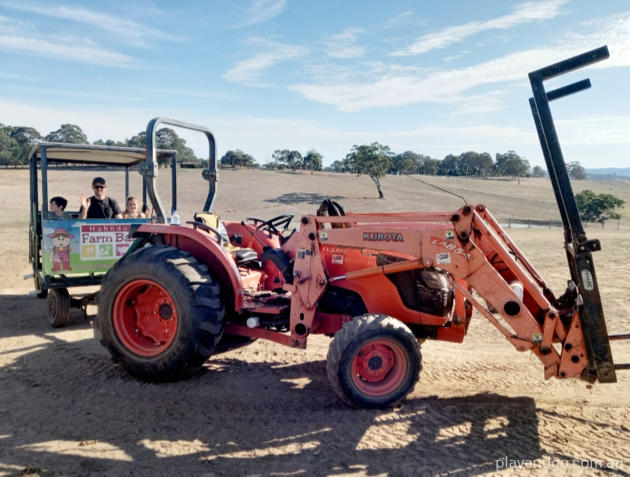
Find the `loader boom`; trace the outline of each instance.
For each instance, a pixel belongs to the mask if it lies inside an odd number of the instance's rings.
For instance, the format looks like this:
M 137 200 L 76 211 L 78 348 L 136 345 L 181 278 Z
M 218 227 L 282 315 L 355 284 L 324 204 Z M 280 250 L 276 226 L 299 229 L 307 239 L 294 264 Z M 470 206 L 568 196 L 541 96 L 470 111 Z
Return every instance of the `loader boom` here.
M 582 378 L 589 381 L 616 382 L 616 375 L 592 256 L 592 252 L 601 250 L 600 242 L 596 239 L 589 240 L 584 229 L 569 178 L 550 108 L 548 102 L 591 87 L 590 81 L 586 79 L 549 92 L 545 92 L 544 81 L 608 58 L 608 47 L 604 46 L 529 73 L 529 77 L 533 93 L 530 104 L 539 139 L 562 220 L 565 233 L 565 248 L 571 275 L 570 290 L 573 286 L 581 299 L 581 303 L 578 308 L 589 363 Z

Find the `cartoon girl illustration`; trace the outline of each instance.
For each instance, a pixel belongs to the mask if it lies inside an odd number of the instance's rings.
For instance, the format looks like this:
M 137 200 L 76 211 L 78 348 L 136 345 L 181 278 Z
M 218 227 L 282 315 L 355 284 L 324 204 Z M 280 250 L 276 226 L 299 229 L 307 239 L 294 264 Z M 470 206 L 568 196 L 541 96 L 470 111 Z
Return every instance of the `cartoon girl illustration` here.
M 70 246 L 73 235 L 63 228 L 58 228 L 52 233 L 48 235 L 51 240 L 52 246 L 53 272 L 58 271 L 71 271 L 70 262 Z

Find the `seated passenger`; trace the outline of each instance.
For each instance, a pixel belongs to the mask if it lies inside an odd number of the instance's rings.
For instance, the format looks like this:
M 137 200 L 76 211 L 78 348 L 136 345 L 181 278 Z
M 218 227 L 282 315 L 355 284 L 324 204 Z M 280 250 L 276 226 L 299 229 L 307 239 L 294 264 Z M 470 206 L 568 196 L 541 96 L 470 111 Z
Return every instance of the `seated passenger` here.
M 50 199 L 49 204 L 49 211 L 54 214 L 53 219 L 64 219 L 64 211 L 67 204 L 67 200 L 60 196 L 55 196 Z
M 122 210 L 115 200 L 106 196 L 106 180 L 100 176 L 93 179 L 92 186 L 94 193 L 93 197 L 87 198 L 85 194 L 80 195 L 81 208 L 79 212 L 78 219 L 111 218 L 122 219 Z
M 126 209 L 122 212 L 122 217 L 126 219 L 129 218 L 135 219 L 140 218 L 146 218 L 146 215 L 142 212 L 140 210 L 138 201 L 136 197 L 130 194 L 126 201 Z

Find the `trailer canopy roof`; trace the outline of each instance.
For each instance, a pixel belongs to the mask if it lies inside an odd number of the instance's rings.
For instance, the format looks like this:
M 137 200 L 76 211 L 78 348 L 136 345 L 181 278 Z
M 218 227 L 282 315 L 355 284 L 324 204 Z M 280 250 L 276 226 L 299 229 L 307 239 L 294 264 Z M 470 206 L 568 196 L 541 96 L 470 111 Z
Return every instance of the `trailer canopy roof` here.
M 40 161 L 42 153 L 42 148 L 46 148 L 46 157 L 48 162 L 63 162 L 86 163 L 110 165 L 127 166 L 135 165 L 145 160 L 147 151 L 143 148 L 138 148 L 115 146 L 85 145 L 60 143 L 48 143 L 44 142 L 35 146 L 30 154 L 31 160 Z M 171 157 L 177 152 L 173 150 L 157 150 L 158 158 L 163 157 Z

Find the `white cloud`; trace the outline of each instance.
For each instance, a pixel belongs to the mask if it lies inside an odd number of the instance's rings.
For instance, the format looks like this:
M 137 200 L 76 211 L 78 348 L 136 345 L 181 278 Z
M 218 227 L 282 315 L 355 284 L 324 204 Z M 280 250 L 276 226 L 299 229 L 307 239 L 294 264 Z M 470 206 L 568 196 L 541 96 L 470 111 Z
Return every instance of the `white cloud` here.
M 273 18 L 281 13 L 286 6 L 287 0 L 255 0 L 246 12 L 243 21 L 234 26 L 234 28 L 240 28 L 260 23 L 263 23 Z
M 414 10 L 408 10 L 395 15 L 387 20 L 384 25 L 384 28 L 388 29 L 392 28 L 396 28 L 408 22 L 413 18 L 414 14 Z
M 607 44 L 611 55 L 609 59 L 602 63 L 597 64 L 596 67 L 605 68 L 616 66 L 626 66 L 630 64 L 630 11 L 625 13 L 590 21 L 585 25 L 599 29 L 595 32 L 590 34 L 586 34 L 571 33 L 567 36 L 567 40 L 581 50 L 586 51 L 595 47 Z
M 408 104 L 427 101 L 445 103 L 452 103 L 461 101 L 464 92 L 474 87 L 486 84 L 521 79 L 528 72 L 540 66 L 565 58 L 567 54 L 566 50 L 538 49 L 519 52 L 470 67 L 452 70 L 445 70 L 416 75 L 405 74 L 385 76 L 368 83 L 352 83 L 327 85 L 307 84 L 300 84 L 290 87 L 308 99 L 332 105 L 343 111 L 356 111 L 370 107 L 403 106 Z
M 602 29 L 588 34 L 571 34 L 564 37 L 563 42 L 552 47 L 532 49 L 513 53 L 469 67 L 449 70 L 417 70 L 400 68 L 392 64 L 389 72 L 382 68 L 372 81 L 359 80 L 356 76 L 344 82 L 297 84 L 289 87 L 310 100 L 329 104 L 343 111 L 357 111 L 372 107 L 404 106 L 410 104 L 422 102 L 459 103 L 466 100 L 465 93 L 475 87 L 493 83 L 499 83 L 526 79 L 529 72 L 607 43 L 611 54 L 611 59 L 597 64 L 596 68 L 608 68 L 618 66 L 630 66 L 630 12 L 604 20 L 597 24 Z
M 14 91 L 25 93 L 30 95 L 35 94 L 52 97 L 57 99 L 66 97 L 70 102 L 79 98 L 95 99 L 96 100 L 121 104 L 126 102 L 131 103 L 135 103 L 146 100 L 146 97 L 135 95 L 124 95 L 107 93 L 101 90 L 96 92 L 82 91 L 75 89 L 69 89 L 42 87 L 25 85 L 23 81 L 18 83 L 14 82 L 3 86 L 5 92 Z M 145 90 L 143 91 L 148 94 L 150 92 Z M 0 78 L 5 75 L 0 74 Z M 24 79 L 17 76 L 16 78 Z
M 342 33 L 330 36 L 323 42 L 326 47 L 326 54 L 331 57 L 344 59 L 362 57 L 365 53 L 365 49 L 363 46 L 357 45 L 359 35 L 364 32 L 364 30 L 356 27 L 346 27 Z
M 77 22 L 114 34 L 118 38 L 137 45 L 146 45 L 146 38 L 155 38 L 171 40 L 178 39 L 174 35 L 155 29 L 132 20 L 80 7 L 59 5 L 51 7 L 48 6 L 4 1 L 0 3 L 3 7 L 35 14 Z
M 132 62 L 132 58 L 126 55 L 113 51 L 104 49 L 94 45 L 90 40 L 84 40 L 82 45 L 76 41 L 70 42 L 56 42 L 34 38 L 11 35 L 0 35 L 0 49 L 10 53 L 23 53 L 41 57 L 49 57 L 98 65 L 118 66 L 119 67 L 131 66 Z
M 569 0 L 552 0 L 540 2 L 527 2 L 516 5 L 512 13 L 501 17 L 481 22 L 475 21 L 464 24 L 448 27 L 442 30 L 424 35 L 407 47 L 394 51 L 391 56 L 409 56 L 422 54 L 435 49 L 443 48 L 451 44 L 460 42 L 470 36 L 489 30 L 502 30 L 510 28 L 522 23 L 550 19 L 560 14 L 560 7 Z
M 559 137 L 565 142 L 575 145 L 600 144 L 627 144 L 630 140 L 630 117 L 618 115 L 602 115 L 585 118 L 578 118 L 560 119 L 555 122 Z
M 300 46 L 280 43 L 258 38 L 253 38 L 249 40 L 266 51 L 259 53 L 252 56 L 239 62 L 222 76 L 228 81 L 261 86 L 259 80 L 265 71 L 279 62 L 302 57 L 307 51 L 305 48 Z

